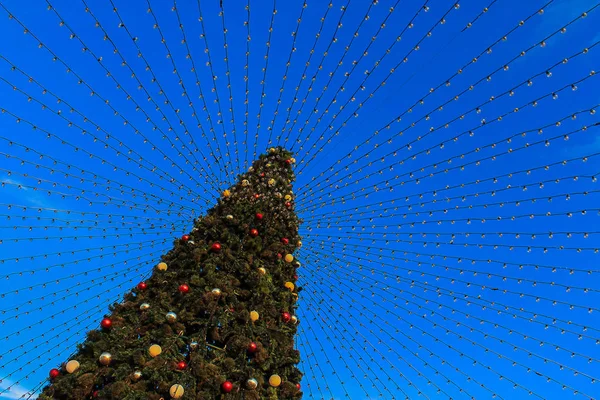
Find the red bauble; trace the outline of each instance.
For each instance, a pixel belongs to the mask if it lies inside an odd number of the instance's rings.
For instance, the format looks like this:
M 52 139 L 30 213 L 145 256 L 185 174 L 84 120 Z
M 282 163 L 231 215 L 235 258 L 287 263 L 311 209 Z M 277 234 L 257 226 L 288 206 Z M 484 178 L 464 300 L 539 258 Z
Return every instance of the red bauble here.
M 255 217 L 257 218 L 255 219 L 262 220 L 263 218 L 263 214 L 259 213 L 256 213 Z
M 223 391 L 226 393 L 227 393 L 231 392 L 233 388 L 233 384 L 231 382 L 227 381 L 225 381 L 221 386 Z
M 190 238 L 190 236 L 188 235 L 184 235 L 180 238 L 184 241 L 188 241 Z
M 258 349 L 257 344 L 255 342 L 251 342 L 248 346 L 247 350 L 248 350 L 249 353 L 255 353 Z
M 286 312 L 283 312 L 282 315 L 282 321 L 286 323 L 290 321 L 291 320 L 291 316 L 290 313 Z
M 285 205 L 286 207 L 290 208 L 292 206 L 291 202 L 286 202 Z
M 217 242 L 215 243 L 211 246 L 211 250 L 215 252 L 219 252 L 221 250 L 221 246 L 220 243 Z
M 103 329 L 108 329 L 112 328 L 112 323 L 111 319 L 107 318 L 103 318 L 105 319 L 102 319 L 101 324 L 100 324 Z
M 297 390 L 300 390 L 301 388 L 301 386 L 298 382 L 296 385 Z
M 260 234 L 259 233 L 257 229 L 251 229 L 250 232 L 250 236 L 255 237 L 256 237 Z
M 179 287 L 179 291 L 183 294 L 188 293 L 190 289 L 188 285 L 186 284 L 181 284 Z
M 288 159 L 284 162 L 286 162 L 286 164 L 291 165 L 292 163 L 290 159 Z
M 287 245 L 289 242 L 290 241 L 286 238 L 282 238 L 281 241 L 284 245 Z
M 51 369 L 49 375 L 51 379 L 55 379 L 56 378 L 60 375 L 60 371 L 57 369 Z
M 144 282 L 140 282 L 137 286 L 139 290 L 145 290 L 147 288 L 147 284 Z
M 281 259 L 282 258 L 282 254 L 280 253 L 277 254 L 278 259 Z
M 98 396 L 98 391 L 96 390 L 92 393 L 92 397 L 95 398 L 99 397 Z
M 180 370 L 185 370 L 183 369 L 187 368 L 187 363 L 185 361 L 181 361 L 177 364 L 177 368 Z
M 260 194 L 254 194 L 254 198 L 257 199 L 259 199 L 260 198 Z

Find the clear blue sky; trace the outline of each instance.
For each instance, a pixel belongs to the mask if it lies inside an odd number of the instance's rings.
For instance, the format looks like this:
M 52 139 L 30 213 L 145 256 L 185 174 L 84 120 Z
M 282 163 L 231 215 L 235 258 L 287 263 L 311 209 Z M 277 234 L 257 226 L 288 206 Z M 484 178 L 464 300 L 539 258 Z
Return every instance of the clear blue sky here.
M 38 387 L 51 369 L 67 359 L 87 330 L 97 327 L 108 306 L 147 275 L 159 258 L 234 179 L 272 140 L 297 151 L 299 177 L 295 185 L 302 224 L 300 327 L 298 346 L 303 356 L 305 398 L 418 398 L 488 398 L 521 399 L 531 393 L 545 399 L 600 397 L 598 374 L 600 327 L 598 304 L 598 184 L 591 178 L 600 171 L 598 114 L 589 111 L 600 102 L 600 77 L 588 75 L 600 67 L 600 6 L 583 19 L 577 17 L 597 4 L 593 0 L 469 1 L 416 1 L 332 1 L 307 1 L 299 24 L 303 1 L 278 1 L 270 36 L 273 2 L 250 2 L 250 43 L 247 39 L 247 3 L 224 0 L 227 55 L 218 1 L 201 1 L 202 24 L 196 1 L 163 2 L 131 1 L 110 0 L 0 1 L 0 109 L 0 194 L 1 324 L 0 398 L 14 399 Z M 535 12 L 549 2 L 542 15 Z

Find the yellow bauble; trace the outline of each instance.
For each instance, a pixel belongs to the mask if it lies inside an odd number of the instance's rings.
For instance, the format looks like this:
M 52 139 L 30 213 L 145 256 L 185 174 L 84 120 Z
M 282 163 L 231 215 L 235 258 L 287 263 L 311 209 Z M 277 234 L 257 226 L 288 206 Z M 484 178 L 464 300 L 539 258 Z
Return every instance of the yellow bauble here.
M 161 262 L 157 265 L 157 269 L 160 271 L 166 271 L 168 268 L 167 264 L 163 262 Z
M 298 298 L 298 294 L 296 293 L 292 293 L 293 297 L 297 300 Z
M 112 360 L 112 355 L 110 354 L 111 353 L 105 352 L 101 354 L 99 358 L 99 361 L 101 364 L 106 366 L 110 364 Z
M 271 148 L 270 147 L 269 152 L 273 153 L 277 151 L 276 150 L 275 148 Z
M 280 385 L 282 381 L 280 376 L 275 374 L 276 375 L 272 375 L 269 379 L 269 383 L 271 386 L 276 387 L 280 386 Z
M 225 197 L 229 197 L 231 194 L 230 190 L 226 190 L 223 192 L 223 196 Z
M 272 167 L 272 164 L 271 163 L 267 163 L 266 166 L 268 168 Z
M 296 161 L 296 159 L 294 158 L 290 158 L 291 163 L 295 163 Z
M 133 380 L 137 381 L 138 380 L 142 378 L 142 372 L 140 371 L 135 371 L 132 375 Z
M 275 179 L 271 178 L 270 180 L 269 178 L 268 184 L 271 186 L 275 185 Z
M 294 285 L 292 282 L 286 282 L 284 286 L 290 290 L 291 291 L 293 291 L 295 286 Z
M 169 392 L 171 397 L 175 399 L 181 398 L 182 397 L 184 393 L 184 389 L 182 385 L 177 384 L 173 384 L 175 385 L 172 385 Z
M 258 320 L 259 318 L 259 313 L 255 311 L 251 311 L 250 314 L 250 318 L 253 322 Z
M 288 253 L 285 257 L 285 261 L 289 263 L 291 263 L 294 259 L 293 255 L 289 254 Z
M 78 361 L 74 360 L 70 360 L 66 365 L 66 369 L 68 373 L 73 373 L 79 369 L 80 365 L 80 364 Z
M 161 354 L 162 353 L 162 349 L 161 346 L 154 344 L 155 345 L 151 345 L 149 349 L 149 354 L 153 357 L 155 357 Z
M 302 242 L 300 241 L 297 242 L 297 247 L 300 248 L 302 247 Z
M 289 195 L 285 195 L 284 199 L 287 201 L 290 201 L 292 198 L 292 196 L 288 194 Z
M 260 267 L 259 266 L 258 271 L 261 275 L 265 275 L 266 273 L 266 269 L 262 267 Z

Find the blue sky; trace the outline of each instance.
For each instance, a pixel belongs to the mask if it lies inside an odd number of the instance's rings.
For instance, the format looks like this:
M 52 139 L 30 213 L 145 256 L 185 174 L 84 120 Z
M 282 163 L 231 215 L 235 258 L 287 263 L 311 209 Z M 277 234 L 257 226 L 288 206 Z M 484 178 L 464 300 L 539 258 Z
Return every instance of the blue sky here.
M 16 398 L 38 387 L 51 369 L 67 359 L 87 330 L 96 328 L 108 306 L 148 274 L 157 260 L 252 160 L 253 156 L 278 143 L 297 151 L 297 208 L 302 219 L 300 327 L 299 341 L 306 398 L 432 398 L 525 398 L 529 392 L 540 398 L 597 397 L 598 321 L 598 188 L 593 178 L 600 171 L 598 126 L 599 77 L 589 73 L 599 69 L 600 7 L 579 18 L 597 2 L 588 0 L 518 1 L 448 1 L 351 1 L 313 2 L 290 1 L 264 4 L 250 2 L 249 28 L 245 3 L 224 2 L 224 20 L 217 1 L 201 1 L 202 24 L 197 1 L 168 2 L 140 1 L 57 2 L 0 0 L 0 33 L 6 38 L 0 46 L 0 181 L 1 292 L 3 313 L 0 398 Z

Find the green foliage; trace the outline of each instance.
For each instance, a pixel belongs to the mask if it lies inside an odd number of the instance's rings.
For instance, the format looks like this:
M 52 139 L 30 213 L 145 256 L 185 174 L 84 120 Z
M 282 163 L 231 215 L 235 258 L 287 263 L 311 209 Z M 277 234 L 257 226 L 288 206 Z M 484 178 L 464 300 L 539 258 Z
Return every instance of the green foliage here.
M 110 307 L 111 330 L 92 330 L 72 358 L 80 362 L 80 368 L 70 375 L 62 365 L 60 376 L 45 387 L 40 399 L 78 400 L 82 399 L 157 400 L 170 398 L 169 388 L 178 383 L 186 389 L 182 399 L 192 400 L 235 399 L 299 399 L 303 396 L 296 386 L 302 376 L 296 366 L 301 356 L 294 348 L 295 323 L 282 321 L 282 312 L 295 313 L 298 287 L 293 292 L 284 286 L 287 281 L 294 283 L 298 262 L 286 263 L 284 256 L 293 252 L 300 239 L 298 235 L 298 220 L 286 195 L 292 196 L 291 186 L 294 176 L 290 163 L 291 153 L 277 147 L 257 160 L 249 172 L 238 177 L 238 181 L 205 216 L 196 220 L 188 241 L 181 239 L 175 240 L 173 249 L 161 258 L 169 266 L 166 271 L 155 269 L 144 290 L 135 289 L 125 295 L 124 301 Z M 113 359 L 107 367 L 98 362 L 102 352 L 109 352 Z M 269 377 L 274 374 L 283 378 L 280 387 L 269 387 Z M 154 358 L 147 350 L 154 344 L 161 345 L 162 353 Z M 220 385 L 227 380 L 233 383 L 233 390 L 227 395 Z M 246 380 L 255 378 L 259 384 L 254 391 L 246 387 Z M 177 314 L 176 322 L 168 322 L 165 316 L 169 311 Z M 250 342 L 257 343 L 257 351 L 252 354 L 247 351 Z M 261 317 L 255 322 L 250 319 L 250 311 L 257 311 Z M 181 284 L 190 286 L 188 294 L 178 291 Z M 182 371 L 176 367 L 181 360 L 188 364 Z M 221 245 L 221 251 L 210 250 L 214 242 Z M 257 238 L 250 235 L 251 228 L 259 231 Z M 145 310 L 139 308 L 144 302 L 151 306 Z M 141 372 L 141 379 L 134 378 L 135 371 Z M 256 218 L 256 212 L 265 215 L 262 220 Z M 221 290 L 220 296 L 211 292 L 216 288 Z M 288 238 L 289 244 L 283 244 L 281 238 Z M 266 274 L 261 273 L 259 268 L 265 268 Z

